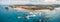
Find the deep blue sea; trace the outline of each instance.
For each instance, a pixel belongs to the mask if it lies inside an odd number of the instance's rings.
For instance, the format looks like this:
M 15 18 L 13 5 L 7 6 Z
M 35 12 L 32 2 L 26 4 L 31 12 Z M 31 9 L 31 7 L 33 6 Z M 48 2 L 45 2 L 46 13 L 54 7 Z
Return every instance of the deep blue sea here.
M 60 22 L 60 9 L 56 9 L 55 12 L 53 11 L 53 13 L 55 13 L 55 14 L 52 14 L 52 13 L 51 14 L 46 14 L 46 12 L 43 12 L 41 14 L 38 13 L 37 14 L 31 14 L 29 12 L 21 11 L 20 12 L 17 12 L 17 10 L 14 10 L 14 9 L 8 9 L 9 10 L 5 9 L 5 7 L 6 5 L 0 5 L 0 22 Z M 27 15 L 28 17 L 26 17 Z M 47 16 L 49 16 L 48 18 Z M 33 13 L 34 13 L 34 12 Z M 35 12 L 36 13 L 36 12 Z M 45 14 L 46 14 L 46 15 Z M 47 16 L 46 16 L 47 15 Z

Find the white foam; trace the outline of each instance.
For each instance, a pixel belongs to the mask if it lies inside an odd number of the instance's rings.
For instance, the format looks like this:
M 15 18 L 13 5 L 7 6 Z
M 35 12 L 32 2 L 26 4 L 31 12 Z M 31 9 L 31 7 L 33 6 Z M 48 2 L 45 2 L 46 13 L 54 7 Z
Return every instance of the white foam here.
M 19 15 L 17 18 L 21 18 Z

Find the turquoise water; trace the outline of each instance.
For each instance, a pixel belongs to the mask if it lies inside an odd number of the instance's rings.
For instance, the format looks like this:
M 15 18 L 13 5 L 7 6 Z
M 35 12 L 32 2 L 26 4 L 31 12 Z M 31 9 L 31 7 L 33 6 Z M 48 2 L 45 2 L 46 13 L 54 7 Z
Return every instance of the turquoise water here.
M 39 13 L 35 14 L 36 16 L 33 16 L 33 17 L 31 16 L 31 17 L 29 17 L 29 19 L 28 18 L 21 18 L 17 16 L 30 16 L 30 13 L 29 12 L 24 12 L 24 11 L 17 12 L 17 10 L 14 10 L 14 9 L 8 9 L 9 10 L 5 9 L 5 6 L 0 6 L 0 22 L 60 22 L 60 10 L 56 10 L 56 14 L 54 14 L 53 17 L 52 14 L 50 14 L 51 16 L 49 16 L 49 18 L 45 19 L 46 18 L 44 14 L 46 14 L 46 13 L 42 12 L 42 14 L 39 14 Z M 40 19 L 44 19 L 40 21 Z M 47 19 L 49 19 L 47 20 Z M 36 13 L 36 12 L 35 13 Z

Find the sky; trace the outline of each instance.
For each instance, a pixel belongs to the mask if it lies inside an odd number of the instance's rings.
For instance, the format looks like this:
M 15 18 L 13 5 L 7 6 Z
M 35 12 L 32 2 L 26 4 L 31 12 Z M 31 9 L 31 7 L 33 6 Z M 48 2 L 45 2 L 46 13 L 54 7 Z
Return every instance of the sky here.
M 44 5 L 53 4 L 60 4 L 60 0 L 0 0 L 0 4 L 5 5 L 10 5 L 19 4 L 17 5 L 21 4 L 19 5 L 26 4 L 46 4 Z

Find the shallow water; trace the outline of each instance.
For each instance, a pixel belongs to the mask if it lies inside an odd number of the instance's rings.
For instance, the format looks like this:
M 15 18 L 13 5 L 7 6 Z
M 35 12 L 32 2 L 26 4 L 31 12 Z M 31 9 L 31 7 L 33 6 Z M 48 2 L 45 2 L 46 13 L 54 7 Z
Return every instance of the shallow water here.
M 17 12 L 17 10 L 14 9 L 9 9 L 7 10 L 7 9 L 6 10 L 4 5 L 0 6 L 0 22 L 60 22 L 60 17 L 59 16 L 60 16 L 60 10 L 59 9 L 57 9 L 55 11 L 53 10 L 53 11 L 43 11 L 43 12 L 39 12 L 37 13 L 37 12 L 33 12 L 30 14 L 30 12 L 26 12 L 21 10 L 21 11 Z M 25 16 L 27 16 L 26 18 Z M 24 17 L 25 17 L 25 18 Z M 43 20 L 42 19 L 43 19 Z

